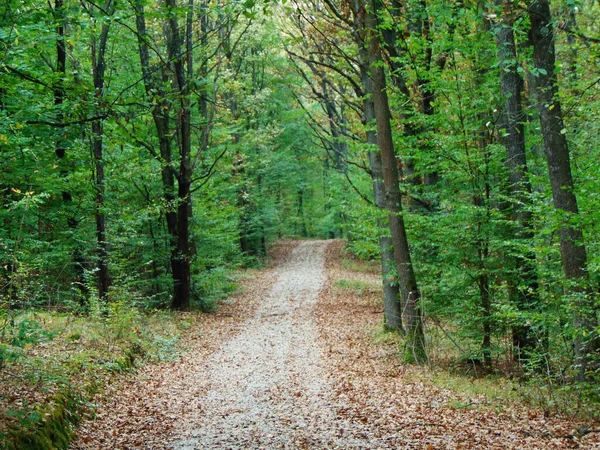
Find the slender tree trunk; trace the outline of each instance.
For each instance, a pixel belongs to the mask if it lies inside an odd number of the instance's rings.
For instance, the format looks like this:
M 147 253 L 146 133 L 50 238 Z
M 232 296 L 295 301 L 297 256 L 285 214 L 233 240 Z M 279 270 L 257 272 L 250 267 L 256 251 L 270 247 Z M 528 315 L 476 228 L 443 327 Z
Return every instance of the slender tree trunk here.
M 179 268 L 178 243 L 178 228 L 177 205 L 175 197 L 175 172 L 172 163 L 171 148 L 172 150 L 169 113 L 171 109 L 171 104 L 163 87 L 168 81 L 164 70 L 160 71 L 161 77 L 157 77 L 151 66 L 148 46 L 144 7 L 141 0 L 136 0 L 135 8 L 136 12 L 136 27 L 138 42 L 138 47 L 145 90 L 149 99 L 155 98 L 152 113 L 159 143 L 159 157 L 161 164 L 161 179 L 166 207 L 165 212 L 165 217 L 169 239 L 171 275 L 175 274 Z
M 56 24 L 56 30 L 57 34 L 56 39 L 56 72 L 59 78 L 54 85 L 54 104 L 56 111 L 56 122 L 61 123 L 64 119 L 63 109 L 65 93 L 66 62 L 67 56 L 65 40 L 65 26 L 66 20 L 65 8 L 63 0 L 55 0 L 53 13 Z M 73 252 L 73 258 L 76 280 L 76 284 L 80 292 L 80 303 L 83 307 L 89 297 L 89 291 L 85 282 L 85 271 L 86 263 L 80 246 L 76 243 Z M 74 232 L 79 223 L 74 213 L 71 209 L 73 202 L 73 196 L 69 190 L 65 189 L 62 193 L 62 197 L 67 217 L 67 225 Z M 58 137 L 55 148 L 55 153 L 57 157 L 61 162 L 61 166 L 60 173 L 62 177 L 66 178 L 70 172 L 66 149 L 62 144 L 62 139 Z
M 177 5 L 175 0 L 166 0 L 166 4 L 171 12 L 167 21 L 167 43 L 169 59 L 174 69 L 179 105 L 177 125 L 177 130 L 180 158 L 179 169 L 177 179 L 178 183 L 177 228 L 177 260 L 173 270 L 174 288 L 174 295 L 171 307 L 175 309 L 186 309 L 190 306 L 191 288 L 191 254 L 189 220 L 189 214 L 191 210 L 191 119 L 189 82 L 191 75 L 190 71 L 192 66 L 191 27 L 189 18 L 186 22 L 185 42 L 181 37 L 177 17 L 175 13 Z M 188 15 L 193 10 L 193 0 L 189 0 L 188 7 Z M 187 58 L 187 67 L 184 63 L 184 57 Z
M 379 149 L 375 150 L 378 144 L 377 134 L 375 130 L 371 129 L 372 124 L 375 120 L 375 110 L 372 98 L 373 86 L 372 80 L 368 70 L 369 64 L 369 58 L 364 40 L 359 33 L 355 33 L 355 39 L 358 49 L 361 68 L 361 79 L 364 92 L 363 107 L 363 118 L 366 129 L 366 143 L 374 149 L 369 151 L 370 174 L 372 179 L 375 205 L 382 210 L 386 209 L 386 201 L 382 161 Z M 403 332 L 402 313 L 402 304 L 398 279 L 389 277 L 389 272 L 396 269 L 396 263 L 392 239 L 383 230 L 390 227 L 383 219 L 378 219 L 377 225 L 380 230 L 379 243 L 381 255 L 384 313 L 384 323 L 386 328 Z M 359 4 L 355 2 L 355 29 L 360 30 L 365 30 L 364 15 L 359 14 L 360 10 Z
M 299 222 L 300 230 L 300 235 L 305 238 L 308 237 L 308 231 L 304 211 L 304 192 L 303 188 L 298 188 L 298 204 L 297 213 Z
M 402 314 L 402 305 L 398 280 L 390 278 L 389 272 L 397 267 L 392 238 L 382 233 L 379 237 L 379 241 L 381 256 L 382 277 L 384 298 L 384 319 L 386 328 L 394 330 L 403 331 Z M 386 201 L 382 160 L 380 151 L 369 151 L 370 172 L 373 184 L 375 206 L 381 209 L 386 209 Z M 367 126 L 375 119 L 375 115 L 373 102 L 367 98 L 364 102 L 364 115 Z M 367 143 L 371 145 L 377 145 L 377 133 L 373 130 L 367 130 Z M 377 224 L 378 228 L 383 231 L 387 226 L 383 219 L 378 219 Z M 365 93 L 369 95 L 371 86 L 365 86 Z
M 382 281 L 383 285 L 384 303 L 384 322 L 385 328 L 403 332 L 402 313 L 402 306 L 399 283 L 397 279 L 390 277 L 389 272 L 397 267 L 392 239 L 382 232 L 379 237 L 379 242 L 381 254 Z M 373 182 L 375 204 L 379 208 L 385 209 L 385 192 L 383 182 L 383 175 L 381 157 L 380 153 L 376 151 L 369 152 L 370 169 Z M 377 224 L 378 228 L 382 231 L 387 227 L 384 219 L 378 219 Z
M 559 214 L 565 217 L 559 231 L 562 264 L 566 279 L 571 283 L 570 289 L 573 298 L 571 307 L 574 311 L 573 325 L 577 334 L 574 344 L 575 362 L 578 367 L 580 380 L 584 378 L 589 361 L 589 355 L 598 347 L 593 337 L 597 326 L 596 309 L 587 291 L 587 257 L 581 227 L 574 221 L 578 215 L 578 207 L 574 189 L 569 152 L 561 105 L 558 95 L 558 86 L 555 71 L 555 53 L 553 24 L 548 0 L 536 0 L 529 5 L 529 13 L 531 25 L 529 38 L 533 48 L 533 59 L 537 74 L 537 97 L 540 116 L 540 122 L 554 205 Z
M 399 183 L 398 165 L 395 154 L 390 121 L 391 117 L 386 90 L 385 74 L 382 62 L 381 45 L 378 35 L 377 18 L 377 6 L 374 0 L 369 7 L 373 9 L 366 12 L 366 19 L 369 59 L 373 89 L 373 99 L 377 128 L 378 144 L 381 152 L 386 200 L 391 231 L 401 290 L 404 298 L 404 322 L 406 326 L 406 351 L 405 360 L 420 363 L 426 361 L 426 356 L 421 312 L 419 308 L 420 294 L 413 269 L 407 237 L 402 214 L 402 207 Z
M 431 24 L 428 14 L 427 2 L 421 0 L 411 9 L 412 15 L 409 27 L 411 34 L 415 34 L 424 40 L 424 45 L 422 50 L 423 62 L 423 67 L 417 70 L 417 81 L 413 87 L 414 91 L 418 97 L 418 106 L 413 111 L 430 117 L 435 115 L 435 106 L 436 93 L 431 83 L 433 60 L 433 41 L 430 30 Z M 404 97 L 406 102 L 413 97 L 402 73 L 405 68 L 402 63 L 404 50 L 400 49 L 398 45 L 398 31 L 392 27 L 381 31 L 382 36 L 385 43 L 385 50 L 389 56 L 387 61 L 391 71 L 391 81 Z M 422 136 L 427 132 L 425 125 L 416 125 L 411 113 L 403 112 L 401 116 L 405 136 L 416 136 L 418 147 L 426 154 L 430 155 L 434 153 L 433 147 L 427 138 Z M 435 170 L 424 174 L 422 179 L 414 175 L 414 163 L 411 159 L 404 162 L 406 166 L 408 178 L 414 186 L 420 184 L 427 186 L 435 185 L 439 180 L 439 175 Z M 435 62 L 435 66 L 440 70 L 444 69 L 447 59 L 447 51 L 443 51 Z M 393 17 L 399 21 L 402 12 L 398 3 L 393 3 L 389 10 Z M 411 202 L 410 207 L 415 210 L 418 206 L 418 202 Z M 450 24 L 449 34 L 453 34 L 455 29 L 454 24 Z
M 492 331 L 492 299 L 490 293 L 490 280 L 488 268 L 486 267 L 489 256 L 489 245 L 488 238 L 484 233 L 482 229 L 485 224 L 489 221 L 489 214 L 490 190 L 489 185 L 486 181 L 485 198 L 476 195 L 473 199 L 474 206 L 486 209 L 486 216 L 485 220 L 477 220 L 477 234 L 478 238 L 476 243 L 477 249 L 477 282 L 482 313 L 482 341 L 483 367 L 489 374 L 493 369 L 493 363 L 491 347 Z
M 110 280 L 108 266 L 108 246 L 106 238 L 106 217 L 104 212 L 105 194 L 105 179 L 103 153 L 103 141 L 104 133 L 103 120 L 99 119 L 92 122 L 92 143 L 95 166 L 95 210 L 98 264 L 98 297 L 104 301 L 108 300 L 108 293 L 110 285 Z M 99 39 L 94 38 L 92 45 L 93 78 L 95 91 L 94 96 L 96 104 L 101 106 L 104 98 L 105 73 L 106 65 L 105 57 L 108 38 L 109 24 L 105 22 L 101 28 Z M 114 4 L 109 0 L 104 6 L 103 10 L 112 14 Z
M 502 9 L 501 21 L 494 29 L 501 71 L 500 80 L 504 102 L 500 125 L 502 142 L 506 149 L 506 166 L 509 172 L 509 188 L 512 200 L 511 204 L 512 218 L 516 226 L 513 229 L 515 238 L 525 243 L 530 242 L 534 235 L 533 231 L 531 205 L 531 187 L 528 176 L 525 142 L 525 132 L 523 124 L 525 117 L 521 101 L 523 89 L 523 81 L 517 70 L 518 66 L 513 27 L 512 3 L 506 0 L 496 0 L 496 5 Z M 515 278 L 509 277 L 509 295 L 511 302 L 521 311 L 527 313 L 535 309 L 539 302 L 535 255 L 531 250 L 511 258 L 511 265 L 515 273 Z M 527 360 L 538 344 L 534 331 L 530 325 L 522 323 L 512 327 L 514 355 L 515 359 Z

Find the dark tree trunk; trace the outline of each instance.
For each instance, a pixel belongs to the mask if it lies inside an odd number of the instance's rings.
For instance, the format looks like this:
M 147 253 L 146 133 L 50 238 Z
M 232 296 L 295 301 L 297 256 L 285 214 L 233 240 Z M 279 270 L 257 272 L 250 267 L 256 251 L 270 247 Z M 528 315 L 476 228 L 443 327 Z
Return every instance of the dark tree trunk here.
M 169 113 L 171 109 L 171 104 L 163 87 L 168 81 L 165 70 L 158 72 L 161 76 L 157 77 L 151 66 L 148 46 L 144 7 L 141 0 L 137 0 L 135 5 L 136 15 L 136 28 L 141 66 L 146 94 L 150 99 L 155 98 L 152 110 L 152 114 L 158 138 L 160 155 L 155 155 L 161 163 L 161 177 L 164 197 L 166 205 L 165 217 L 169 239 L 171 273 L 175 284 L 175 272 L 179 273 L 178 230 L 178 221 L 177 204 L 175 194 L 175 173 L 172 163 L 172 150 Z
M 402 303 L 400 293 L 400 287 L 397 279 L 393 279 L 388 275 L 391 270 L 395 269 L 397 265 L 394 253 L 392 238 L 382 233 L 379 238 L 381 257 L 382 277 L 384 296 L 384 312 L 385 328 L 403 331 L 402 314 Z M 381 209 L 386 209 L 386 199 L 382 160 L 380 151 L 369 151 L 370 172 L 373 184 L 375 206 Z M 375 119 L 374 103 L 368 98 L 364 102 L 364 115 L 367 126 Z M 367 130 L 367 144 L 377 146 L 377 133 L 373 130 Z M 365 86 L 365 92 L 368 96 L 373 90 L 369 79 Z M 378 219 L 377 225 L 382 231 L 387 226 L 382 219 Z
M 483 368 L 489 373 L 493 370 L 492 348 L 491 350 L 492 329 L 492 299 L 490 293 L 490 286 L 489 273 L 486 266 L 489 255 L 489 245 L 488 240 L 482 229 L 484 224 L 489 221 L 489 204 L 490 200 L 489 195 L 490 192 L 488 183 L 486 183 L 485 200 L 480 196 L 473 197 L 473 205 L 479 208 L 486 208 L 486 217 L 485 221 L 479 220 L 477 224 L 478 231 L 477 232 L 478 239 L 476 243 L 477 249 L 477 267 L 478 271 L 477 278 L 477 283 L 479 292 L 482 315 L 482 340 Z
M 104 212 L 105 194 L 105 180 L 103 154 L 103 140 L 104 130 L 102 118 L 92 122 L 92 143 L 95 166 L 95 210 L 98 264 L 98 294 L 100 299 L 107 301 L 110 284 L 108 265 L 108 246 L 106 238 L 106 217 Z M 101 107 L 104 99 L 105 72 L 106 66 L 105 56 L 108 38 L 109 24 L 105 22 L 101 28 L 99 39 L 94 38 L 92 45 L 92 57 L 94 88 L 95 88 L 94 96 L 96 104 Z M 109 0 L 102 8 L 111 15 L 113 11 L 113 2 Z
M 424 135 L 427 130 L 425 126 L 415 124 L 415 119 L 411 116 L 416 112 L 430 117 L 435 115 L 435 105 L 436 94 L 431 82 L 433 59 L 433 41 L 430 30 L 431 26 L 426 1 L 419 1 L 412 10 L 412 15 L 409 30 L 425 41 L 423 52 L 423 69 L 417 71 L 417 81 L 413 87 L 418 97 L 418 105 L 413 113 L 404 111 L 401 115 L 405 136 L 417 136 L 417 144 L 424 154 L 430 155 L 435 152 L 433 146 Z M 398 32 L 393 27 L 381 31 L 385 44 L 385 50 L 388 55 L 387 62 L 391 71 L 391 81 L 408 102 L 411 98 L 411 92 L 402 74 L 404 69 L 401 56 L 404 51 L 398 47 Z M 426 186 L 431 186 L 439 182 L 439 174 L 435 171 L 425 173 L 422 178 L 415 176 L 414 163 L 411 159 L 403 161 L 407 169 L 407 178 L 414 185 L 422 184 Z M 395 19 L 400 21 L 402 12 L 399 4 L 395 3 L 388 9 Z M 435 63 L 438 69 L 442 70 L 445 66 L 447 58 L 447 52 L 443 51 Z M 419 203 L 410 201 L 410 207 L 414 209 L 418 208 Z M 454 33 L 455 26 L 450 24 L 450 34 Z
M 379 242 L 381 254 L 381 262 L 384 300 L 384 324 L 387 329 L 394 330 L 403 331 L 402 314 L 402 305 L 398 280 L 389 276 L 389 272 L 396 269 L 397 264 L 394 254 L 392 238 L 383 233 L 387 223 L 382 219 L 378 219 L 377 226 L 382 232 L 379 237 Z M 383 179 L 383 174 L 381 156 L 379 152 L 373 151 L 369 154 L 371 176 L 373 181 L 374 196 L 376 207 L 385 209 L 385 193 Z M 376 136 L 373 137 L 376 142 Z
M 62 123 L 64 119 L 63 109 L 65 94 L 66 60 L 67 56 L 65 40 L 65 25 L 66 21 L 65 8 L 63 0 L 55 0 L 53 13 L 56 24 L 56 30 L 57 34 L 56 41 L 56 71 L 58 78 L 54 86 L 54 104 L 56 111 L 56 123 Z M 80 292 L 80 304 L 84 307 L 89 297 L 89 292 L 85 280 L 85 272 L 86 262 L 79 244 L 75 244 L 73 251 L 73 257 L 76 281 L 75 282 Z M 73 201 L 73 197 L 70 191 L 65 189 L 62 193 L 62 197 L 67 218 L 67 226 L 74 231 L 77 227 L 79 223 L 72 208 Z M 66 149 L 63 145 L 62 138 L 58 138 L 55 147 L 55 153 L 58 159 L 61 160 L 61 167 L 60 172 L 61 176 L 66 178 L 70 172 L 67 159 Z
M 381 153 L 386 201 L 390 226 L 401 290 L 404 298 L 404 322 L 406 326 L 406 352 L 405 359 L 410 362 L 422 363 L 426 361 L 426 356 L 421 313 L 419 309 L 420 294 L 413 268 L 402 212 L 401 194 L 399 188 L 399 181 L 398 164 L 396 159 L 392 136 L 391 123 L 391 117 L 386 90 L 385 72 L 382 63 L 381 45 L 378 36 L 376 0 L 369 5 L 372 10 L 366 12 L 366 21 L 369 59 L 373 89 L 372 95 L 376 118 L 378 143 Z
M 178 183 L 177 228 L 177 261 L 173 268 L 174 294 L 171 307 L 175 309 L 189 309 L 191 293 L 191 254 L 189 220 L 189 214 L 191 210 L 191 118 L 189 81 L 191 76 L 192 60 L 191 35 L 192 31 L 189 16 L 193 8 L 193 0 L 189 0 L 188 7 L 188 17 L 184 41 L 181 37 L 177 17 L 175 13 L 177 5 L 175 0 L 165 0 L 170 13 L 167 23 L 167 43 L 169 59 L 174 69 L 176 82 L 179 106 L 177 125 L 177 134 L 179 147 L 180 161 L 177 179 Z M 186 57 L 187 65 L 183 62 Z
M 561 106 L 558 96 L 558 88 L 555 70 L 555 53 L 553 24 L 548 0 L 537 0 L 529 5 L 529 13 L 531 25 L 529 38 L 533 48 L 533 61 L 538 74 L 536 88 L 541 128 L 553 199 L 555 209 L 565 218 L 559 231 L 561 258 L 565 276 L 572 284 L 574 318 L 573 324 L 577 334 L 574 344 L 575 362 L 578 367 L 580 378 L 584 378 L 589 360 L 589 355 L 597 348 L 597 344 L 584 336 L 594 336 L 597 324 L 596 309 L 586 292 L 587 286 L 587 257 L 581 228 L 576 223 L 578 209 L 571 169 L 570 158 Z
M 333 159 L 337 170 L 341 172 L 346 172 L 347 144 L 344 140 L 346 131 L 345 126 L 346 118 L 342 107 L 338 110 L 334 100 L 330 94 L 329 81 L 323 74 L 318 71 L 311 65 L 312 72 L 321 76 L 321 99 L 324 104 L 328 119 L 331 137 L 332 138 L 331 147 L 333 151 Z
M 305 238 L 308 237 L 308 230 L 306 225 L 306 221 L 304 215 L 304 191 L 301 187 L 298 190 L 298 206 L 297 213 L 299 222 L 300 230 L 300 235 Z
M 521 101 L 523 81 L 517 70 L 518 64 L 513 30 L 512 3 L 502 0 L 497 0 L 495 4 L 503 9 L 502 20 L 495 28 L 496 42 L 501 72 L 501 88 L 504 101 L 500 124 L 502 142 L 506 149 L 506 158 L 505 163 L 509 172 L 509 187 L 511 198 L 512 219 L 516 225 L 513 229 L 513 237 L 526 243 L 533 238 L 532 212 L 529 208 L 531 204 L 531 187 L 528 176 L 524 129 L 525 117 Z M 539 302 L 535 254 L 530 251 L 511 257 L 510 264 L 514 272 L 514 277 L 508 277 L 510 301 L 521 311 L 530 312 L 536 308 Z M 512 327 L 514 356 L 518 360 L 527 360 L 537 345 L 537 339 L 531 326 L 523 323 Z

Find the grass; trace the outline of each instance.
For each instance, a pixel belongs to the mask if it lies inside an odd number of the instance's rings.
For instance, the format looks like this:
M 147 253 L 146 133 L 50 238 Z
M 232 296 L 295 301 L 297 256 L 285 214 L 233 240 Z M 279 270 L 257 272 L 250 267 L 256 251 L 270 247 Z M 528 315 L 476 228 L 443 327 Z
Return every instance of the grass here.
M 448 405 L 456 409 L 487 407 L 500 412 L 517 405 L 539 409 L 546 416 L 560 415 L 583 420 L 600 420 L 600 395 L 594 382 L 574 384 L 560 379 L 535 374 L 525 377 L 523 372 L 502 359 L 500 354 L 496 354 L 496 372 L 491 374 L 485 374 L 477 364 L 477 359 L 468 357 L 476 353 L 477 343 L 457 337 L 450 338 L 453 334 L 451 325 L 445 324 L 446 333 L 432 327 L 427 331 L 429 363 L 424 366 L 414 366 L 403 375 L 408 381 L 425 383 L 451 391 L 459 397 Z M 399 350 L 394 356 L 401 364 L 403 355 L 404 337 L 399 333 L 385 330 L 382 324 L 371 329 L 369 335 L 375 345 L 388 347 L 392 345 Z M 456 342 L 461 345 L 461 349 L 457 349 Z
M 340 279 L 335 281 L 334 285 L 339 288 L 348 290 L 358 294 L 362 295 L 366 293 L 374 293 L 378 291 L 379 287 L 370 282 L 361 280 L 352 280 Z
M 343 259 L 341 265 L 343 269 L 348 271 L 355 272 L 373 274 L 380 274 L 381 268 L 379 264 L 371 261 L 365 261 L 357 259 L 353 257 Z

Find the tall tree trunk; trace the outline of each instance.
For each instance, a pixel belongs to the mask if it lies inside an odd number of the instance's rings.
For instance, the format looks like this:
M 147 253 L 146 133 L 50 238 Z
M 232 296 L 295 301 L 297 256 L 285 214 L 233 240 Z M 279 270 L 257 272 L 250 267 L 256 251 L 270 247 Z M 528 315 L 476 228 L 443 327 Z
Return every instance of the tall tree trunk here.
M 423 137 L 427 130 L 425 125 L 417 125 L 412 115 L 417 112 L 430 117 L 435 115 L 435 106 L 436 93 L 431 83 L 433 60 L 433 39 L 431 35 L 431 24 L 426 1 L 421 0 L 411 9 L 412 13 L 409 28 L 409 32 L 416 35 L 425 41 L 422 49 L 423 67 L 417 70 L 417 81 L 412 88 L 418 97 L 418 104 L 413 113 L 402 112 L 401 117 L 404 129 L 404 134 L 408 137 L 415 135 L 418 147 L 425 154 L 430 155 L 434 153 L 433 145 L 427 138 Z M 405 68 L 402 63 L 404 50 L 399 48 L 397 30 L 392 27 L 381 31 L 385 46 L 385 50 L 388 55 L 387 61 L 391 71 L 391 81 L 408 102 L 413 96 L 403 75 Z M 435 170 L 424 174 L 422 179 L 414 175 L 414 161 L 409 159 L 405 162 L 408 178 L 414 185 L 422 184 L 428 186 L 436 184 L 439 180 L 439 175 Z M 447 59 L 447 50 L 441 53 L 435 62 L 435 66 L 440 70 L 444 69 Z M 400 6 L 397 2 L 387 9 L 398 22 L 402 13 Z M 410 202 L 410 208 L 415 209 L 420 205 L 416 202 Z M 455 28 L 454 22 L 450 26 L 449 34 L 453 35 Z
M 386 90 L 386 84 L 377 21 L 377 7 L 376 0 L 369 5 L 370 10 L 366 10 L 366 21 L 369 59 L 373 89 L 373 99 L 377 128 L 377 137 L 382 159 L 385 193 L 390 225 L 400 284 L 404 300 L 404 322 L 406 326 L 406 352 L 405 359 L 410 362 L 422 363 L 426 361 L 426 356 L 421 312 L 419 308 L 420 294 L 413 268 L 402 212 L 401 194 L 399 188 L 399 181 L 398 164 L 395 154 L 390 121 L 391 117 Z
M 105 194 L 105 181 L 103 151 L 103 140 L 104 134 L 103 119 L 99 119 L 92 122 L 92 143 L 95 166 L 95 210 L 98 264 L 98 294 L 100 299 L 107 301 L 110 284 L 108 265 L 108 246 L 106 238 L 106 217 L 104 212 Z M 99 39 L 93 38 L 92 47 L 92 57 L 95 103 L 101 107 L 104 99 L 105 71 L 106 67 L 105 56 L 108 38 L 109 24 L 105 22 L 101 28 Z M 109 0 L 102 6 L 105 12 L 112 14 L 113 10 L 113 0 Z
M 402 313 L 402 305 L 398 280 L 389 276 L 389 272 L 397 267 L 392 238 L 382 232 L 387 227 L 384 219 L 377 219 L 377 225 L 381 232 L 379 239 L 379 243 L 381 254 L 381 261 L 382 277 L 384 300 L 384 324 L 386 329 L 395 330 L 403 332 Z M 383 180 L 383 173 L 381 155 L 378 151 L 369 151 L 370 170 L 373 183 L 374 195 L 375 203 L 378 208 L 385 209 L 385 190 Z M 377 138 L 376 136 L 366 138 L 371 143 L 376 142 Z M 373 131 L 369 134 L 375 134 Z
M 477 282 L 482 313 L 482 341 L 483 367 L 489 374 L 493 369 L 493 364 L 491 344 L 492 334 L 492 299 L 490 293 L 490 280 L 488 268 L 486 267 L 489 256 L 489 239 L 484 233 L 482 229 L 489 221 L 490 195 L 490 189 L 489 184 L 486 180 L 485 187 L 485 199 L 481 196 L 475 196 L 473 199 L 474 206 L 486 209 L 486 219 L 477 219 L 477 240 L 476 244 L 477 250 Z
M 189 0 L 188 7 L 188 17 L 184 41 L 181 36 L 176 13 L 177 4 L 175 0 L 166 0 L 166 4 L 169 10 L 169 17 L 167 21 L 167 43 L 169 59 L 174 69 L 179 105 L 179 111 L 177 115 L 177 133 L 180 158 L 179 169 L 177 179 L 178 183 L 177 228 L 177 260 L 173 270 L 174 288 L 174 294 L 171 307 L 175 309 L 186 309 L 190 306 L 191 288 L 191 254 L 189 220 L 189 215 L 191 211 L 191 118 L 189 81 L 191 76 L 192 60 L 191 36 L 192 32 L 189 17 L 193 9 L 193 0 Z M 183 63 L 186 57 L 187 65 Z
M 398 280 L 390 278 L 389 272 L 397 266 L 394 254 L 392 238 L 387 235 L 382 233 L 379 237 L 379 241 L 381 256 L 382 277 L 384 298 L 384 319 L 386 328 L 394 330 L 403 331 L 402 314 L 402 305 Z M 369 151 L 370 172 L 373 184 L 375 206 L 381 209 L 386 209 L 386 200 L 382 160 L 380 151 Z M 365 120 L 367 127 L 375 118 L 375 114 L 373 102 L 368 98 L 364 102 L 364 114 Z M 373 130 L 367 130 L 367 143 L 374 146 L 377 145 L 377 133 Z M 377 224 L 378 228 L 383 231 L 386 225 L 383 219 L 378 219 Z M 365 86 L 365 92 L 368 96 L 372 91 L 371 86 Z
M 63 0 L 55 0 L 53 13 L 56 24 L 56 72 L 58 79 L 54 85 L 54 104 L 56 111 L 56 123 L 62 123 L 64 119 L 63 109 L 65 94 L 66 61 L 67 57 L 65 34 L 66 14 Z M 85 280 L 85 268 L 86 264 L 81 247 L 76 242 L 73 252 L 73 258 L 76 280 L 76 284 L 80 292 L 80 303 L 83 307 L 89 297 L 89 292 Z M 74 232 L 79 223 L 72 208 L 73 200 L 73 196 L 69 190 L 65 189 L 62 193 L 62 197 L 67 217 L 67 225 Z M 55 147 L 55 153 L 57 157 L 61 162 L 61 166 L 60 173 L 62 177 L 66 178 L 70 172 L 66 149 L 63 145 L 62 138 L 58 138 Z
M 364 40 L 364 33 L 357 32 L 354 37 L 358 48 L 362 86 L 364 91 L 363 106 L 363 118 L 366 129 L 366 143 L 372 148 L 369 152 L 370 173 L 373 185 L 374 199 L 375 206 L 383 210 L 387 209 L 382 161 L 381 154 L 377 147 L 378 143 L 377 132 L 371 128 L 376 119 L 375 114 L 375 109 L 372 97 L 373 89 L 373 83 L 368 69 L 369 65 L 369 57 Z M 392 239 L 383 230 L 389 226 L 383 219 L 378 219 L 377 225 L 380 230 L 379 243 L 381 255 L 384 313 L 384 324 L 386 328 L 403 332 L 402 313 L 402 302 L 398 280 L 390 277 L 389 272 L 396 269 L 396 263 Z M 354 16 L 355 20 L 354 27 L 358 30 L 365 30 L 364 15 L 360 13 L 360 5 L 356 1 L 354 5 L 355 11 Z
M 501 21 L 494 29 L 500 67 L 501 88 L 504 101 L 500 124 L 502 142 L 506 149 L 505 163 L 509 173 L 509 187 L 511 199 L 512 218 L 515 224 L 513 237 L 526 243 L 534 237 L 532 221 L 531 202 L 531 186 L 528 175 L 523 121 L 525 117 L 521 101 L 523 81 L 517 70 L 518 66 L 513 27 L 513 7 L 511 2 L 506 0 L 496 0 L 496 6 L 502 8 Z M 525 313 L 530 312 L 535 309 L 539 302 L 535 254 L 531 251 L 512 257 L 511 265 L 516 277 L 509 277 L 509 296 L 512 304 Z M 522 323 L 512 327 L 514 355 L 515 359 L 527 360 L 536 347 L 537 341 L 534 331 L 530 325 Z
M 142 0 L 136 0 L 135 6 L 138 47 L 145 90 L 149 99 L 153 99 L 152 115 L 156 130 L 160 155 L 155 155 L 161 163 L 161 180 L 166 207 L 165 212 L 165 217 L 169 239 L 171 273 L 174 274 L 179 269 L 178 244 L 178 227 L 177 206 L 175 196 L 175 173 L 172 163 L 172 149 L 169 114 L 171 106 L 163 86 L 167 84 L 168 80 L 164 69 L 158 73 L 162 76 L 157 77 L 151 66 L 148 46 L 144 6 Z
M 533 49 L 533 59 L 537 74 L 537 96 L 541 128 L 554 205 L 559 214 L 564 217 L 559 232 L 562 264 L 566 279 L 571 283 L 572 305 L 574 312 L 573 326 L 576 331 L 576 336 L 574 344 L 575 363 L 578 367 L 580 380 L 585 377 L 590 355 L 597 347 L 595 327 L 597 327 L 596 309 L 587 291 L 587 257 L 581 228 L 576 222 L 578 207 L 571 170 L 570 158 L 561 106 L 558 95 L 558 86 L 555 71 L 555 54 L 553 24 L 548 0 L 536 0 L 529 5 L 529 13 L 531 26 L 529 36 Z

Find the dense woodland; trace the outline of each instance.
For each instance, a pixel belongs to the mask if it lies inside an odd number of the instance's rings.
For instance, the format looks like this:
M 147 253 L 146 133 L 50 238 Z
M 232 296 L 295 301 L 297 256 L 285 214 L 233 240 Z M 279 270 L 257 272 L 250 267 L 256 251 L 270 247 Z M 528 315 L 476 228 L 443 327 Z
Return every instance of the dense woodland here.
M 25 310 L 49 310 L 59 314 L 108 314 L 117 305 L 150 310 L 167 308 L 212 311 L 235 287 L 238 269 L 262 264 L 269 244 L 279 238 L 345 238 L 355 257 L 381 263 L 386 327 L 405 334 L 405 361 L 427 363 L 432 330 L 441 330 L 459 350 L 457 357 L 479 366 L 484 373 L 501 372 L 573 387 L 593 400 L 600 375 L 598 300 L 600 260 L 600 184 L 598 139 L 600 115 L 600 2 L 589 0 L 546 1 L 333 0 L 276 2 L 191 0 L 1 0 L 0 15 L 0 367 L 10 365 L 38 324 L 21 316 Z

